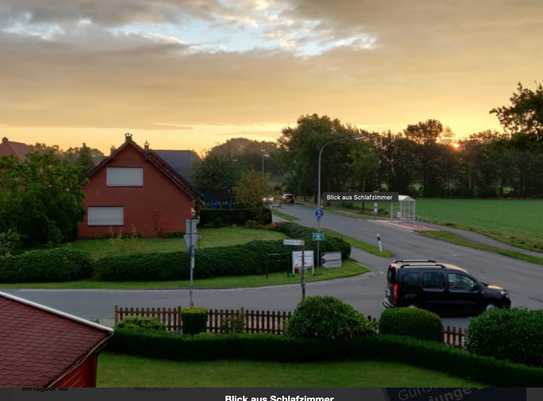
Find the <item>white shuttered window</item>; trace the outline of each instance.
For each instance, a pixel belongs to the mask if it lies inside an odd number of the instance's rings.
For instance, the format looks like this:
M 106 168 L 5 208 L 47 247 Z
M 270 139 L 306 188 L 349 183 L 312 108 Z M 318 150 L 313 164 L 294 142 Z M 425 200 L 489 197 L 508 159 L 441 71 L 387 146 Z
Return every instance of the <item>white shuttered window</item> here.
M 112 167 L 107 169 L 107 186 L 111 186 L 114 187 L 118 186 L 122 187 L 131 186 L 143 186 L 143 168 L 126 168 Z
M 88 226 L 124 226 L 124 207 L 89 207 L 87 215 L 88 219 Z

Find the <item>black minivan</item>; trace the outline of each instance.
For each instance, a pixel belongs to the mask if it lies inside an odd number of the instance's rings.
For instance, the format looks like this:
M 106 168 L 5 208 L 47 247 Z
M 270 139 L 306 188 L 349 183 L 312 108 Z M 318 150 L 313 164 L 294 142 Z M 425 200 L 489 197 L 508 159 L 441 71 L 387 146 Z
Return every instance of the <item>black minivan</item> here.
M 403 259 L 393 261 L 389 266 L 387 273 L 387 285 L 385 298 L 383 303 L 386 308 L 405 306 L 415 306 L 438 312 L 455 312 L 471 314 L 478 314 L 485 310 L 495 307 L 500 308 L 508 308 L 512 305 L 508 293 L 505 289 L 482 282 L 470 275 L 466 270 L 451 264 L 439 263 L 434 260 Z

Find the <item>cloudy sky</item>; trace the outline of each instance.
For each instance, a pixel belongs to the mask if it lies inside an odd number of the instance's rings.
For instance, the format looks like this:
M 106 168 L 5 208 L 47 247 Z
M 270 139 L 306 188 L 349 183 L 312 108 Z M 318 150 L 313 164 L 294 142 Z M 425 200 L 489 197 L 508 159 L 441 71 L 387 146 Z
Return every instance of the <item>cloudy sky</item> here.
M 492 107 L 506 103 L 519 80 L 529 86 L 543 79 L 543 0 L 111 0 L 0 0 L 0 135 L 32 143 L 38 141 L 67 147 L 85 143 L 106 150 L 120 142 L 125 131 L 131 131 L 138 142 L 149 140 L 154 148 L 191 148 L 201 151 L 236 135 L 257 139 L 276 139 L 282 127 L 292 125 L 300 114 L 312 113 L 327 114 L 363 128 L 401 130 L 406 124 L 436 117 L 460 136 L 488 128 L 497 128 L 495 117 L 487 113 Z

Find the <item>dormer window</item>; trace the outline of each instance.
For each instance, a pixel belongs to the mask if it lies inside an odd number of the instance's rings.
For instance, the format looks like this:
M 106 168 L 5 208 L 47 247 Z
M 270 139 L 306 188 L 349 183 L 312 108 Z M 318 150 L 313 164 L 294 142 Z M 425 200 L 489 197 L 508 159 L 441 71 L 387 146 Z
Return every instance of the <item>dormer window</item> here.
M 111 167 L 107 169 L 107 186 L 114 187 L 143 187 L 143 168 L 129 168 Z

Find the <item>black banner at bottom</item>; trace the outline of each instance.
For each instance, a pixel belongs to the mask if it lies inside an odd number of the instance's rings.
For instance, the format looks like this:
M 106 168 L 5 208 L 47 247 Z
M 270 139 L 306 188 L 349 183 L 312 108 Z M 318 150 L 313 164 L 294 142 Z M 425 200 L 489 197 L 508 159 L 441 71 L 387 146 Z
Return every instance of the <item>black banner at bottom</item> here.
M 155 389 L 76 389 L 54 390 L 0 390 L 0 401 L 69 401 L 73 400 L 82 401 L 89 401 L 93 400 L 106 401 L 112 400 L 117 401 L 218 401 L 533 401 L 543 399 L 543 389 L 519 389 L 497 388 L 473 389 L 451 388 L 436 389 L 424 388 L 364 389 L 284 389 L 259 388 L 159 388 Z

